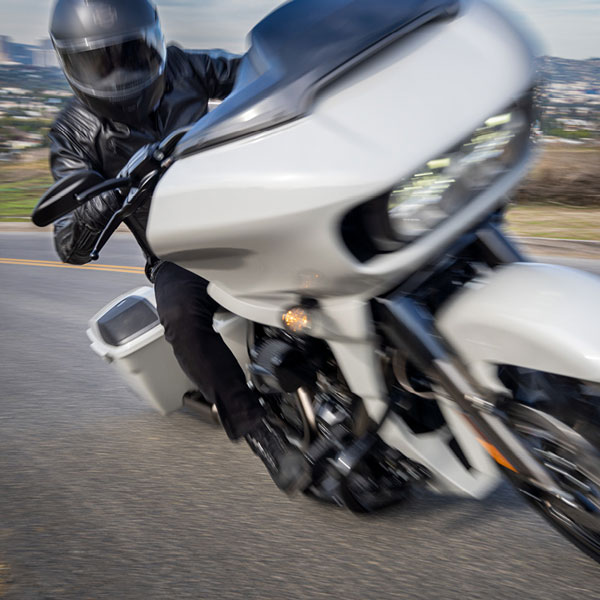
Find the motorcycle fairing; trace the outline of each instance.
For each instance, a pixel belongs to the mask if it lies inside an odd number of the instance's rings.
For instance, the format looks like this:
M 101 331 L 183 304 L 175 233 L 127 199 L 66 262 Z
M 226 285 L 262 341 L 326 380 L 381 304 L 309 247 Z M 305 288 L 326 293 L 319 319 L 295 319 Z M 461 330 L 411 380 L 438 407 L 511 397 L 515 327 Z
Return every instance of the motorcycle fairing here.
M 454 404 L 449 401 L 439 400 L 438 402 L 448 426 L 430 433 L 414 434 L 400 417 L 392 413 L 386 420 L 378 431 L 378 435 L 386 444 L 399 450 L 408 457 L 427 467 L 432 476 L 428 483 L 430 488 L 439 493 L 451 493 L 455 495 L 480 499 L 485 497 L 497 487 L 500 481 L 500 474 L 494 462 L 478 441 L 474 431 Z M 452 449 L 452 440 L 455 440 L 470 464 L 467 468 Z
M 357 206 L 392 189 L 401 180 L 466 137 L 493 114 L 499 113 L 532 87 L 531 53 L 502 16 L 484 2 L 471 2 L 450 22 L 436 22 L 391 46 L 324 90 L 308 116 L 265 132 L 228 143 L 176 161 L 159 183 L 153 198 L 147 235 L 154 254 L 201 275 L 212 283 L 211 295 L 230 311 L 250 320 L 274 324 L 299 294 L 321 299 L 330 296 L 367 299 L 388 291 L 505 202 L 505 196 L 520 179 L 528 164 L 528 156 L 439 227 L 406 247 L 361 263 L 351 254 L 342 239 L 341 224 L 347 213 Z M 455 89 L 453 95 L 440 94 L 440 86 Z
M 272 127 L 299 117 L 306 113 L 319 89 L 379 49 L 382 42 L 392 43 L 436 18 L 456 14 L 459 2 L 454 0 L 371 0 L 366 3 L 361 0 L 294 0 L 277 9 L 256 26 L 251 33 L 251 48 L 242 61 L 234 90 L 225 103 L 197 123 L 178 146 L 177 155 L 184 156 L 198 152 L 207 147 Z

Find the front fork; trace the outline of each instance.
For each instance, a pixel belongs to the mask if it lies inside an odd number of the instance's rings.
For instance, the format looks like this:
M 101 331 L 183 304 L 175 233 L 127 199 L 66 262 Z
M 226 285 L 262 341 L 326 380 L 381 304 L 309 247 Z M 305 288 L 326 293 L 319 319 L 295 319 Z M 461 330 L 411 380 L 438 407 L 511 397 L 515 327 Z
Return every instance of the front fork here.
M 534 458 L 527 447 L 509 428 L 507 416 L 498 408 L 497 399 L 488 391 L 482 391 L 456 353 L 448 346 L 440 333 L 435 327 L 433 315 L 421 304 L 416 301 L 409 286 L 402 286 L 397 292 L 385 298 L 377 298 L 372 302 L 375 321 L 391 343 L 401 351 L 424 373 L 441 388 L 442 392 L 459 409 L 475 431 L 479 442 L 497 463 L 513 472 L 521 480 L 569 503 L 573 500 L 557 487 L 549 472 Z M 476 245 L 478 254 L 491 267 L 524 260 L 519 252 L 494 223 L 489 223 L 473 234 L 471 242 Z
M 409 297 L 401 296 L 384 299 L 376 299 L 373 306 L 376 319 L 381 329 L 392 344 L 408 356 L 415 365 L 433 381 L 437 383 L 450 400 L 458 406 L 477 433 L 479 438 L 493 458 L 503 466 L 512 470 L 528 481 L 548 491 L 557 492 L 553 480 L 543 467 L 532 457 L 529 451 L 508 427 L 494 400 L 489 398 L 489 394 L 481 394 L 464 366 L 446 345 L 434 327 L 432 318 Z

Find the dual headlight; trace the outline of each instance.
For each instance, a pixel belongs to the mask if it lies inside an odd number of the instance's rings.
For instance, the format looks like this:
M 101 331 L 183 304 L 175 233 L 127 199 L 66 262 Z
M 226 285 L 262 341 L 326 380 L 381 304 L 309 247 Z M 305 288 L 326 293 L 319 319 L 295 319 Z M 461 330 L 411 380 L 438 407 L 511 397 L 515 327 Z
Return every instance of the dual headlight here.
M 527 109 L 515 106 L 511 111 L 491 117 L 466 140 L 451 151 L 429 161 L 416 172 L 396 186 L 387 199 L 387 210 L 389 226 L 395 239 L 404 242 L 412 241 L 436 227 L 471 201 L 477 195 L 518 162 L 529 137 L 530 119 Z

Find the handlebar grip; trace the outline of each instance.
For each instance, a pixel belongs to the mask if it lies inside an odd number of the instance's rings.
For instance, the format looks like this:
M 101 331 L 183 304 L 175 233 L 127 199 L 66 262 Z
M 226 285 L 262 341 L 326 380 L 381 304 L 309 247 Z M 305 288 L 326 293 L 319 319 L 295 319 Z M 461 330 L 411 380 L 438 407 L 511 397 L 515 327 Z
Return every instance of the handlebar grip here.
M 83 193 L 76 196 L 77 202 L 84 203 L 104 192 L 111 191 L 127 186 L 131 184 L 131 177 L 125 177 L 123 178 L 118 178 L 107 180 L 87 190 Z

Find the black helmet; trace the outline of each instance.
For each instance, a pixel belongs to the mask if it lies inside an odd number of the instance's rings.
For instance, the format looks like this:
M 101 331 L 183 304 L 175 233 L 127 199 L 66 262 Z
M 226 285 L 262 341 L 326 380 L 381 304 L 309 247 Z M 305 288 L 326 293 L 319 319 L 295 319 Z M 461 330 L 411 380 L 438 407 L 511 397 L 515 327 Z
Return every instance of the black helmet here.
M 67 79 L 77 96 L 97 114 L 109 119 L 134 124 L 145 117 L 156 108 L 164 91 L 164 75 L 166 59 L 166 49 L 155 6 L 147 0 L 57 0 L 51 22 L 50 35 Z

